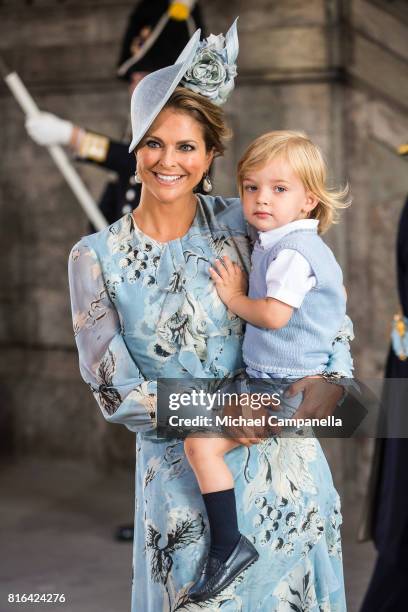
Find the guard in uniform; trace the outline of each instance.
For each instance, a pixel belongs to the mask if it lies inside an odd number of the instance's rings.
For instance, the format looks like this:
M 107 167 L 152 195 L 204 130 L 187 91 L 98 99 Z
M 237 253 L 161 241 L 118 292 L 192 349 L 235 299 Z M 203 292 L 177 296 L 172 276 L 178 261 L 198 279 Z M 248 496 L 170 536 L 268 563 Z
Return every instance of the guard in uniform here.
M 117 76 L 128 83 L 131 95 L 135 86 L 146 74 L 174 63 L 196 29 L 200 27 L 205 37 L 198 1 L 190 0 L 171 1 L 167 0 L 142 0 L 132 12 L 123 40 L 117 71 Z M 47 146 L 56 144 L 70 146 L 74 153 L 77 161 L 94 164 L 114 173 L 114 178 L 109 180 L 99 202 L 99 207 L 109 225 L 137 206 L 140 198 L 140 188 L 135 179 L 135 156 L 128 153 L 130 131 L 126 130 L 122 141 L 115 140 L 103 135 L 87 130 L 46 112 L 27 120 L 26 125 L 27 131 L 37 144 Z
M 360 540 L 373 538 L 378 552 L 377 562 L 360 612 L 395 612 L 407 609 L 406 587 L 408 572 L 408 439 L 394 437 L 400 430 L 407 437 L 406 417 L 408 402 L 408 197 L 400 219 L 397 242 L 397 266 L 400 312 L 395 315 L 393 324 L 392 341 L 386 365 L 382 403 L 383 411 L 380 417 L 379 437 L 376 441 L 368 497 L 368 510 Z M 399 147 L 399 154 L 408 156 L 408 144 Z
M 141 79 L 149 73 L 174 63 L 196 29 L 201 28 L 201 37 L 205 36 L 199 5 L 195 0 L 170 1 L 166 0 L 141 0 L 132 13 L 124 37 L 118 65 L 117 76 L 128 83 L 130 94 Z M 123 141 L 118 141 L 75 125 L 50 113 L 43 112 L 38 116 L 27 120 L 26 127 L 29 134 L 37 144 L 44 146 L 57 145 L 68 145 L 73 151 L 77 161 L 94 164 L 114 174 L 114 179 L 109 179 L 99 202 L 99 207 L 109 225 L 125 214 L 130 212 L 138 205 L 140 198 L 140 187 L 135 178 L 136 165 L 134 153 L 129 154 L 130 128 L 125 132 Z M 117 539 L 124 541 L 133 541 L 133 524 L 118 527 L 116 534 Z

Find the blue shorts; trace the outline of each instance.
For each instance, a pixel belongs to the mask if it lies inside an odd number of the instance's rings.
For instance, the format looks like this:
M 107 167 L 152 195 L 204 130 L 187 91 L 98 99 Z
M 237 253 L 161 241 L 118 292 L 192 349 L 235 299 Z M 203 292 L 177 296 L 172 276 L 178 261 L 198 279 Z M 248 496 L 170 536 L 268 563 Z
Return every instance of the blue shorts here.
M 299 407 L 303 400 L 303 393 L 299 393 L 292 397 L 284 397 L 285 390 L 289 388 L 292 383 L 300 378 L 283 378 L 276 374 L 260 371 L 247 367 L 246 372 L 249 379 L 249 392 L 254 393 L 258 393 L 279 394 L 280 400 L 279 409 L 276 411 L 271 408 L 270 410 L 280 417 L 289 418 L 293 416 Z

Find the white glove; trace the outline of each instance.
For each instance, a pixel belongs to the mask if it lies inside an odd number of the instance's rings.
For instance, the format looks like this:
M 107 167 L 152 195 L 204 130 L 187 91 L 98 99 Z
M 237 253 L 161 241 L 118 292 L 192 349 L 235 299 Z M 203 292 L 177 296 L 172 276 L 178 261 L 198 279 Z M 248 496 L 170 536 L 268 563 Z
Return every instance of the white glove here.
M 26 119 L 25 126 L 27 131 L 30 136 L 37 144 L 42 146 L 61 145 L 68 145 L 71 139 L 73 127 L 74 127 L 71 122 L 61 119 L 52 113 L 42 112 L 37 116 Z

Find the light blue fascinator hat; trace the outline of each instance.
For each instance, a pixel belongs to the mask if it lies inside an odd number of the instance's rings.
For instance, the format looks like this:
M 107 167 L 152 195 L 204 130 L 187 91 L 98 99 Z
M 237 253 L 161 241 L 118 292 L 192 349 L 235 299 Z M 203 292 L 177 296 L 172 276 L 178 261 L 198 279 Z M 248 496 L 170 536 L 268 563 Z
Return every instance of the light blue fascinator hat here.
M 151 73 L 144 77 L 134 90 L 131 101 L 132 141 L 129 148 L 129 152 L 133 151 L 145 134 L 167 102 L 176 87 L 180 85 L 206 97 L 215 104 L 220 105 L 224 103 L 234 87 L 234 81 L 237 71 L 235 64 L 239 49 L 236 18 L 226 35 L 211 35 L 206 39 L 200 42 L 200 29 L 195 32 L 174 64 Z

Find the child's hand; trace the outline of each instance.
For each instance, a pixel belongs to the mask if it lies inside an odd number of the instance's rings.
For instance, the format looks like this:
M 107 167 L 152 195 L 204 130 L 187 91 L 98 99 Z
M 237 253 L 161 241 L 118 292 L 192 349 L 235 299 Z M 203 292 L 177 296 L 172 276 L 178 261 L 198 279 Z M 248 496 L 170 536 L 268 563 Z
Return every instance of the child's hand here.
M 216 260 L 213 265 L 209 270 L 210 275 L 214 282 L 219 296 L 219 297 L 228 308 L 234 298 L 242 295 L 246 296 L 247 290 L 247 276 L 243 270 L 235 263 L 230 260 L 228 256 L 224 256 L 221 260 Z

